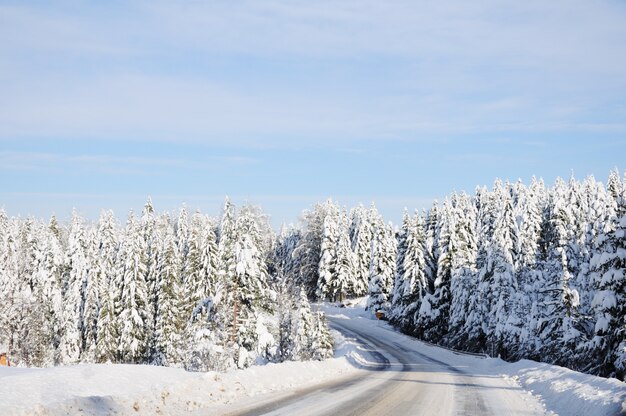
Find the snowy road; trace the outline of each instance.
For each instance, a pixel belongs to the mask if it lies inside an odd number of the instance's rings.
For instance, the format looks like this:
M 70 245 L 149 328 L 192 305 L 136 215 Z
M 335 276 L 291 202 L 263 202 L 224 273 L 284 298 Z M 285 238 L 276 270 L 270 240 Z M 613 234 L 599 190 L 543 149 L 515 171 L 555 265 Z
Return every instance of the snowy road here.
M 372 320 L 330 317 L 331 326 L 348 337 L 357 339 L 365 356 L 372 357 L 366 366 L 367 371 L 360 372 L 355 376 L 329 382 L 285 395 L 279 398 L 242 408 L 228 414 L 237 415 L 427 415 L 524 415 L 544 414 L 544 409 L 532 396 L 503 379 L 492 375 L 472 373 L 472 369 L 442 361 L 441 356 L 429 353 L 429 349 L 415 350 L 414 343 L 404 342 L 407 338 Z

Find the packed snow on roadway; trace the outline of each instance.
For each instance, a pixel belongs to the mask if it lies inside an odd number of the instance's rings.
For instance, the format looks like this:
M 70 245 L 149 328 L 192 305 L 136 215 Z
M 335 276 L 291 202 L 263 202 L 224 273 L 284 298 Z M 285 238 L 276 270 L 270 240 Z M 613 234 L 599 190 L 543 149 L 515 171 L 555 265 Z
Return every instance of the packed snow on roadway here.
M 0 367 L 0 415 L 127 414 L 134 415 L 173 414 L 219 414 L 228 411 L 233 404 L 254 403 L 287 392 L 363 372 L 374 359 L 355 341 L 333 330 L 335 341 L 335 357 L 324 361 L 289 362 L 259 366 L 223 373 L 211 372 L 201 373 L 187 372 L 181 369 L 144 365 L 99 364 L 68 366 L 43 369 Z M 376 332 L 378 336 L 382 333 L 407 348 L 422 351 L 432 357 L 476 374 L 501 377 L 513 387 L 521 388 L 543 404 L 547 414 L 598 416 L 626 413 L 626 383 L 576 372 L 565 368 L 527 360 L 511 363 L 499 359 L 471 356 L 429 345 L 397 332 L 386 323 L 378 320 L 365 311 L 362 302 L 349 307 L 338 307 L 327 304 L 318 305 L 331 320 L 351 319 L 358 322 L 359 328 Z

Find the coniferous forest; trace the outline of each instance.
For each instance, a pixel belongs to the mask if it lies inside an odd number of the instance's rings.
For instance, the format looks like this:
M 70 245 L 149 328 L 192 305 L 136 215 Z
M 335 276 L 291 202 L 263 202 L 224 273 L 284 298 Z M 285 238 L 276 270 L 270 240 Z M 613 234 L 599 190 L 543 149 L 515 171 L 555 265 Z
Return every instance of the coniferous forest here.
M 528 184 L 496 181 L 491 189 L 479 186 L 473 195 L 454 193 L 424 212 L 404 213 L 402 224 L 397 227 L 385 222 L 374 206 L 347 209 L 329 200 L 303 212 L 298 227 L 285 227 L 275 235 L 264 212 L 252 205 L 236 209 L 227 199 L 219 220 L 181 208 L 176 216 L 156 213 L 149 200 L 140 216 L 130 213 L 124 226 L 107 210 L 92 224 L 74 214 L 68 226 L 60 225 L 54 217 L 46 223 L 30 218 L 10 218 L 0 211 L 0 344 L 7 344 L 11 357 L 20 365 L 43 366 L 89 362 L 146 363 L 183 367 L 192 370 L 242 368 L 258 362 L 317 359 L 332 356 L 332 341 L 325 318 L 308 302 L 324 300 L 338 301 L 368 295 L 367 309 L 382 312 L 400 330 L 429 342 L 461 350 L 484 353 L 510 360 L 525 358 L 557 364 L 588 373 L 626 378 L 626 184 L 614 170 L 604 185 L 593 178 L 560 180 L 550 187 L 535 178 Z

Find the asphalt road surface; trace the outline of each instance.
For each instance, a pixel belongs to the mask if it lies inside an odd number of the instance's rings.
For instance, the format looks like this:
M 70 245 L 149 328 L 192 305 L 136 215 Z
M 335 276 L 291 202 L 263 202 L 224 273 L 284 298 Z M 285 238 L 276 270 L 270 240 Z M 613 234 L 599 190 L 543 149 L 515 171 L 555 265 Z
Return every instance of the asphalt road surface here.
M 533 415 L 544 414 L 543 407 L 528 393 L 497 376 L 473 373 L 471 368 L 455 366 L 442 361 L 440 356 L 428 352 L 410 349 L 403 343 L 397 341 L 397 334 L 390 334 L 390 329 L 375 325 L 375 321 L 369 321 L 369 327 L 356 320 L 329 318 L 331 326 L 347 337 L 356 339 L 366 354 L 372 358 L 364 370 L 355 375 L 284 394 L 279 397 L 238 409 L 230 415 L 393 415 Z

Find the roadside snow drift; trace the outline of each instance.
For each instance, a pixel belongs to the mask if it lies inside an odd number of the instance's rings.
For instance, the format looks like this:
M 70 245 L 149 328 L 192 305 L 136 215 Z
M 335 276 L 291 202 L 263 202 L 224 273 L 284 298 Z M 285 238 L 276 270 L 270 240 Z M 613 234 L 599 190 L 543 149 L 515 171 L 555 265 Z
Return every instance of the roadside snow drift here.
M 359 362 L 367 363 L 369 359 L 355 344 L 333 331 L 337 348 L 336 357 L 325 361 L 291 362 L 258 366 L 226 373 L 194 373 L 172 368 L 143 365 L 98 364 L 36 369 L 0 367 L 0 415 L 56 415 L 77 414 L 96 415 L 115 414 L 126 415 L 183 414 L 187 412 L 205 414 L 219 414 L 223 405 L 269 393 L 283 391 L 319 383 L 361 371 L 354 363 Z

